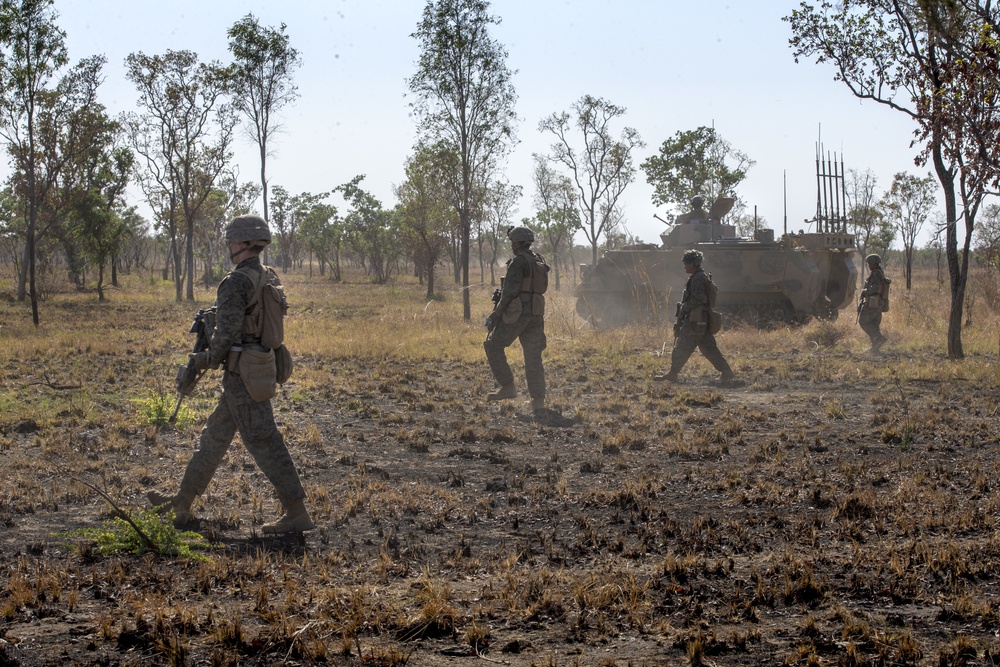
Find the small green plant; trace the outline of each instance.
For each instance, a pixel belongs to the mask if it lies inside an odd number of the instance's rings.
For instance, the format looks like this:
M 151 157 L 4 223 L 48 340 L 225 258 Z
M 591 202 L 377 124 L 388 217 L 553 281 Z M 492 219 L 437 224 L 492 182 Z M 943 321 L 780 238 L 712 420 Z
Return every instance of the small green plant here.
M 172 510 L 162 515 L 151 509 L 129 514 L 132 524 L 119 516 L 105 522 L 101 527 L 83 528 L 63 536 L 77 540 L 85 540 L 86 544 L 76 546 L 79 550 L 104 555 L 119 553 L 143 554 L 151 549 L 139 534 L 133 524 L 147 536 L 157 552 L 162 555 L 177 556 L 193 560 L 205 560 L 205 556 L 200 552 L 211 548 L 202 536 L 195 532 L 179 531 L 173 525 L 174 516 Z
M 146 398 L 134 399 L 134 403 L 138 406 L 144 421 L 150 425 L 160 427 L 168 424 L 175 407 L 175 397 L 160 390 L 150 393 Z M 191 421 L 191 414 L 187 406 L 182 405 L 178 412 L 175 422 L 178 428 L 182 428 Z

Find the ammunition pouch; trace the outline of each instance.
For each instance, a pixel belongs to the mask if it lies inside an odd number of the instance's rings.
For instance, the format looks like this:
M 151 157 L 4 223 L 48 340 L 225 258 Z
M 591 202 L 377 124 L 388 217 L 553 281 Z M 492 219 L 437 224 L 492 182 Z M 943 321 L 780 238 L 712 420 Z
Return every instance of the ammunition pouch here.
M 250 348 L 244 348 L 239 357 L 238 367 L 240 376 L 251 398 L 258 402 L 270 400 L 276 394 L 277 370 L 274 350 L 261 350 Z
M 545 298 L 543 294 L 532 294 L 531 305 L 532 316 L 544 316 L 545 308 Z
M 293 361 L 290 352 L 286 346 L 283 344 L 274 350 L 276 370 L 276 380 L 277 384 L 284 384 L 291 376 L 293 368 Z
M 520 298 L 514 298 L 509 303 L 503 312 L 502 319 L 505 324 L 513 324 L 517 322 L 523 311 L 523 306 Z

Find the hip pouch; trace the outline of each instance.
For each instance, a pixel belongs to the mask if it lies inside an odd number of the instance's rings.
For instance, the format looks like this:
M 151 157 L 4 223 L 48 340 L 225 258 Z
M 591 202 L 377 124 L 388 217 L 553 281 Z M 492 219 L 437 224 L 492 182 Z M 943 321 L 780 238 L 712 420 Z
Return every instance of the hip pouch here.
M 258 402 L 267 401 L 274 397 L 276 390 L 277 373 L 276 368 L 275 355 L 273 350 L 264 351 L 252 349 L 244 349 L 239 358 L 239 369 L 240 375 L 251 398 Z
M 523 306 L 519 297 L 516 297 L 510 301 L 502 315 L 502 321 L 507 324 L 513 324 L 517 322 L 522 314 Z
M 532 296 L 532 315 L 541 317 L 544 316 L 545 308 L 545 299 L 543 295 L 535 292 Z

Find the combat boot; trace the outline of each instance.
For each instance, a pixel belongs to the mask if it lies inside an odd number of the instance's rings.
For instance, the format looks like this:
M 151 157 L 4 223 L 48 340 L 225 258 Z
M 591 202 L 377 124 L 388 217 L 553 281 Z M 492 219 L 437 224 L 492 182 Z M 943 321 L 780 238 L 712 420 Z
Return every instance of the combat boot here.
M 314 529 L 315 525 L 312 521 L 303 499 L 294 500 L 286 507 L 283 515 L 278 520 L 262 525 L 263 534 L 275 534 L 298 533 Z
M 879 353 L 882 347 L 888 340 L 886 336 L 880 334 L 873 344 L 871 349 L 873 353 Z
M 515 385 L 512 383 L 501 386 L 498 390 L 487 395 L 487 399 L 490 401 L 495 401 L 516 398 L 518 394 Z
M 678 372 L 674 370 L 671 370 L 665 374 L 658 375 L 654 377 L 655 380 L 662 381 L 664 380 L 673 383 L 677 383 L 679 380 Z
M 170 496 L 161 493 L 155 490 L 152 490 L 147 493 L 147 498 L 153 508 L 162 514 L 172 510 L 174 514 L 173 523 L 174 527 L 180 529 L 188 526 L 198 521 L 194 514 L 190 509 L 193 499 L 189 500 L 182 498 L 181 494 Z
M 532 398 L 531 403 L 531 407 L 534 413 L 544 412 L 545 408 L 545 398 Z

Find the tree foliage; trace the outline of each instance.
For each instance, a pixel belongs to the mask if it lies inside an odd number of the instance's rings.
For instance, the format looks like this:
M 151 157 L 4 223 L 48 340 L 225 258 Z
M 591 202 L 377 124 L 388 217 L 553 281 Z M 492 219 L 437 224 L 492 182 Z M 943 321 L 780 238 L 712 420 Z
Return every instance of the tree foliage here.
M 459 223 L 464 319 L 470 321 L 469 266 L 471 232 L 476 208 L 476 193 L 489 181 L 501 158 L 509 152 L 514 142 L 516 92 L 511 81 L 513 74 L 506 65 L 508 55 L 506 49 L 490 35 L 490 27 L 500 23 L 500 19 L 489 14 L 489 3 L 485 0 L 428 0 L 416 31 L 412 36 L 418 41 L 420 49 L 416 72 L 407 83 L 416 100 L 412 103 L 423 143 L 428 145 L 443 141 L 458 157 L 456 180 L 459 194 L 456 203 Z
M 936 202 L 934 193 L 936 180 L 930 175 L 924 178 L 901 172 L 895 175 L 889 190 L 884 195 L 880 205 L 889 221 L 900 235 L 904 248 L 906 288 L 912 289 L 912 269 L 914 248 L 917 236 L 930 216 Z
M 38 214 L 49 184 L 39 180 L 35 124 L 37 120 L 39 98 L 47 89 L 59 69 L 68 62 L 64 33 L 56 24 L 57 14 L 53 8 L 53 0 L 1 0 L 0 5 L 0 135 L 6 142 L 14 161 L 13 168 L 23 179 L 22 195 L 26 201 L 25 262 L 33 322 L 37 328 L 39 321 L 35 261 L 35 251 Z M 22 289 L 18 298 L 25 298 Z
M 414 154 L 407 161 L 405 168 L 406 180 L 394 189 L 399 204 L 400 222 L 404 242 L 409 250 L 421 279 L 426 278 L 427 298 L 434 297 L 436 265 L 447 248 L 450 233 L 455 227 L 455 217 L 453 176 L 457 171 L 458 156 L 445 145 L 439 144 L 432 146 L 418 146 Z
M 202 64 L 193 51 L 168 51 L 163 55 L 149 56 L 137 51 L 126 58 L 127 76 L 139 92 L 138 105 L 143 111 L 126 115 L 133 148 L 146 166 L 140 179 L 152 204 L 158 204 L 160 220 L 169 233 L 175 270 L 177 300 L 181 301 L 184 276 L 188 276 L 186 298 L 194 300 L 193 283 L 195 228 L 200 210 L 223 175 L 231 158 L 232 133 L 238 119 L 224 99 L 227 85 L 223 70 L 217 63 Z M 181 230 L 186 241 L 185 267 L 182 271 L 179 238 Z
M 614 230 L 621 218 L 618 202 L 624 191 L 634 179 L 633 151 L 645 145 L 635 128 L 624 127 L 617 139 L 613 135 L 612 124 L 626 113 L 626 109 L 601 98 L 585 95 L 574 103 L 570 112 L 556 112 L 541 121 L 539 130 L 556 136 L 548 159 L 566 168 L 576 190 L 576 204 L 581 217 L 580 226 L 592 248 L 592 262 L 596 264 L 601 238 Z M 578 144 L 573 130 L 578 132 L 582 141 Z
M 655 188 L 652 198 L 654 205 L 673 206 L 682 211 L 687 209 L 692 198 L 699 195 L 704 196 L 710 202 L 721 196 L 733 196 L 739 203 L 740 199 L 735 191 L 755 162 L 722 138 L 713 128 L 703 126 L 694 130 L 677 132 L 674 137 L 663 142 L 657 155 L 647 158 L 640 166 L 646 173 L 647 182 Z
M 991 3 L 972 0 L 861 0 L 839 4 L 824 0 L 815 4 L 804 2 L 786 19 L 793 30 L 790 41 L 796 60 L 805 56 L 834 66 L 836 80 L 842 81 L 857 98 L 872 100 L 912 117 L 923 148 L 917 163 L 930 162 L 941 185 L 944 197 L 946 249 L 951 291 L 948 333 L 948 357 L 964 358 L 961 334 L 971 244 L 976 214 L 991 184 L 997 184 L 996 160 L 982 158 L 984 152 L 994 151 L 1000 98 L 996 93 L 997 51 L 994 38 L 1000 10 Z M 961 254 L 958 245 L 958 219 L 964 220 L 965 232 Z M 957 194 L 961 196 L 961 212 L 959 216 Z
M 290 38 L 285 34 L 286 26 L 283 22 L 277 29 L 263 26 L 253 14 L 247 14 L 228 30 L 229 48 L 235 61 L 226 69 L 234 108 L 245 119 L 247 133 L 258 147 L 260 162 L 260 179 L 264 218 L 269 221 L 268 194 L 268 182 L 266 174 L 266 164 L 271 140 L 281 128 L 275 117 L 282 107 L 293 102 L 298 96 L 297 89 L 292 82 L 294 73 L 302 64 L 298 51 L 290 46 Z

